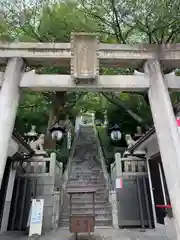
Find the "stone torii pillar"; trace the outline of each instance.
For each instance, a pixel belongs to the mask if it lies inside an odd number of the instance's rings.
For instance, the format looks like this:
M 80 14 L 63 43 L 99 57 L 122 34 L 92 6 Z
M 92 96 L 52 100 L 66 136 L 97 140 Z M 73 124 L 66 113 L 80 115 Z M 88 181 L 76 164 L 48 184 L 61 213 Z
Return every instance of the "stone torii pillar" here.
M 154 122 L 160 150 L 162 161 L 167 182 L 168 189 L 171 201 L 175 222 L 176 223 L 177 237 L 178 240 L 180 239 L 180 133 L 179 133 L 169 94 L 164 77 L 163 76 L 160 64 L 158 60 L 148 60 L 145 64 L 145 73 L 149 79 L 150 85 L 148 94 Z
M 0 187 L 1 189 L 2 180 L 6 163 L 8 147 L 10 139 L 11 138 L 17 111 L 20 95 L 20 90 L 19 86 L 21 78 L 22 72 L 24 66 L 23 61 L 21 58 L 11 58 L 8 62 L 5 72 L 4 76 L 4 80 L 2 86 L 0 90 Z

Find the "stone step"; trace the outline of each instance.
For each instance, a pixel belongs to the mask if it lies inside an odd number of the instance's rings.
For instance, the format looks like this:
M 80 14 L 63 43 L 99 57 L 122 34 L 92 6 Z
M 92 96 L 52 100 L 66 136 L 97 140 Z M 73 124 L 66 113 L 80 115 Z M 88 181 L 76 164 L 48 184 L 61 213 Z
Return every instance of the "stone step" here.
M 72 161 L 71 169 L 74 170 L 80 170 L 81 172 L 82 168 L 85 172 L 94 171 L 94 172 L 97 171 L 102 171 L 101 166 L 96 165 L 99 164 L 97 163 L 98 164 L 93 163 L 90 164 L 89 162 L 87 163 L 83 161 L 80 159 L 77 160 L 73 162 Z
M 97 184 L 85 184 L 87 185 L 82 184 L 76 185 L 78 184 L 67 184 L 66 188 L 68 189 L 70 188 L 77 189 L 77 192 L 82 187 L 84 187 L 82 188 L 87 187 L 88 190 L 88 188 L 92 188 L 97 192 L 104 192 L 108 191 L 108 188 L 106 186 Z
M 72 200 L 72 204 L 76 204 L 76 203 L 80 202 L 84 204 L 88 204 L 92 203 L 92 199 L 88 198 L 84 198 L 86 197 L 82 198 L 73 198 Z M 97 197 L 94 199 L 95 203 L 103 203 L 108 202 L 108 198 L 106 197 Z
M 70 187 L 78 189 L 82 187 L 88 187 L 95 188 L 97 190 L 101 189 L 101 190 L 105 188 L 106 188 L 106 184 L 104 183 L 99 184 L 91 183 L 87 182 L 89 183 L 81 182 L 71 182 L 67 184 L 67 188 L 72 188 Z
M 102 192 L 96 192 L 95 194 L 95 198 L 99 198 L 102 197 L 103 198 L 109 196 L 108 192 L 106 191 Z M 72 198 L 78 198 L 78 197 L 83 199 L 84 198 L 88 197 L 89 198 L 90 196 L 92 200 L 92 195 L 88 194 L 74 194 L 73 193 Z
M 74 202 L 73 200 L 73 206 L 72 204 L 73 209 L 82 209 L 80 208 L 84 209 L 87 209 L 92 208 L 92 202 L 76 201 Z M 95 202 L 95 209 L 102 209 L 102 208 L 106 209 L 111 208 L 111 204 L 107 201 L 101 200 L 103 201 L 98 201 L 100 200 L 96 201 Z M 64 208 L 63 207 L 62 212 L 64 211 L 68 211 L 66 210 L 69 209 L 69 201 L 66 201 L 66 208 Z
M 74 173 L 69 176 L 69 180 L 74 180 L 78 181 L 80 179 L 87 180 L 85 181 L 94 180 L 98 180 L 105 181 L 105 178 L 103 176 L 99 175 L 86 174 L 82 173 Z
M 81 204 L 77 205 L 79 204 L 73 204 L 72 206 L 72 210 L 75 211 L 76 211 L 80 213 L 86 211 L 92 211 L 93 207 L 93 205 L 88 204 L 84 205 L 84 208 L 82 204 L 80 205 Z M 95 212 L 98 212 L 96 211 L 101 212 L 102 210 L 105 211 L 106 209 L 107 213 L 108 213 L 112 211 L 111 208 L 110 204 L 109 207 L 107 204 L 106 206 L 102 204 L 98 206 L 102 206 L 98 208 L 96 208 L 96 203 L 95 205 Z M 62 214 L 65 213 L 69 213 L 69 205 L 68 208 L 64 209 L 62 213 Z
M 101 212 L 95 212 L 95 218 L 96 220 L 100 218 L 101 219 L 106 219 L 111 220 L 112 218 L 112 213 L 110 212 L 103 212 L 105 213 Z M 80 211 L 72 211 L 72 214 L 74 215 L 78 214 L 76 215 L 80 214 L 84 215 L 89 214 L 93 214 L 93 212 L 90 208 L 90 210 L 84 211 L 78 212 Z M 60 217 L 60 219 L 65 220 L 65 219 L 69 219 L 69 213 L 62 213 Z
M 80 179 L 74 180 L 70 179 L 72 180 L 68 180 L 68 184 L 73 185 L 78 185 L 76 186 L 82 185 L 86 185 L 84 186 L 91 184 L 97 185 L 100 186 L 104 186 L 105 184 L 105 182 L 101 181 L 94 180 L 90 180 L 82 179 L 84 180 Z
M 92 171 L 91 167 L 89 171 L 85 171 L 84 169 L 78 170 L 80 169 L 75 169 L 70 172 L 70 177 L 73 173 L 73 175 L 78 174 L 82 174 L 88 176 L 98 176 L 98 177 L 102 175 L 104 175 L 99 171 L 101 170 L 96 171 Z
M 101 190 L 97 190 L 95 193 L 95 198 L 96 196 L 99 197 L 109 196 L 109 192 L 105 189 L 104 188 Z M 83 194 L 74 194 L 73 197 L 76 196 L 80 196 L 80 197 L 84 195 L 85 194 L 81 195 Z M 68 193 L 67 196 L 69 199 Z
M 68 179 L 68 183 L 78 183 L 76 184 L 81 183 L 79 184 L 86 183 L 92 183 L 101 185 L 105 185 L 106 184 L 105 180 L 101 179 L 92 179 L 88 177 L 81 176 L 81 177 L 74 178 L 70 178 Z
M 73 201 L 78 199 L 83 201 L 86 202 L 87 200 L 91 200 L 91 202 L 93 198 L 92 197 L 87 195 L 85 196 L 81 196 L 77 195 L 79 196 L 73 195 L 72 200 Z M 108 201 L 108 196 L 102 195 L 104 196 L 95 196 L 95 202 L 97 200 Z
M 96 205 L 95 203 L 95 212 L 101 212 L 103 207 L 103 210 L 111 213 L 112 209 L 110 205 L 111 204 L 102 205 L 104 206 L 100 205 Z M 83 212 L 84 210 L 88 210 L 90 209 L 91 211 L 92 207 L 93 206 L 89 206 L 87 205 L 88 206 L 83 206 L 83 208 L 80 204 L 79 206 L 75 205 L 77 206 L 73 206 L 73 210 L 76 211 Z M 64 213 L 69 213 L 69 205 L 67 209 L 63 209 L 61 213 L 63 214 Z
M 78 199 L 73 199 L 72 205 L 73 203 L 74 207 L 75 205 L 80 204 L 83 206 L 87 205 L 92 204 L 92 200 L 91 199 L 87 199 L 86 201 L 83 199 L 82 199 L 76 198 Z M 104 205 L 105 204 L 109 202 L 107 200 L 95 199 L 95 204 L 100 204 Z
M 75 168 L 71 170 L 70 175 L 73 173 L 73 174 L 76 173 L 81 173 L 86 175 L 90 175 L 94 176 L 92 175 L 96 176 L 96 174 L 100 174 L 101 173 L 102 174 L 99 168 L 99 170 L 93 170 L 92 171 L 93 167 L 89 166 L 83 168 L 82 165 L 80 169 Z
M 105 178 L 100 176 L 85 175 L 83 174 L 74 174 L 70 176 L 69 176 L 68 180 L 75 181 L 94 181 L 105 182 Z
M 104 177 L 99 175 L 99 176 L 92 175 L 92 172 L 91 174 L 79 173 L 74 173 L 68 177 L 70 178 L 68 179 L 73 179 L 71 180 L 77 179 L 81 177 L 85 177 L 89 179 L 104 180 Z
M 102 227 L 107 226 L 112 226 L 112 220 L 106 219 L 96 219 L 95 222 L 95 226 L 99 226 L 97 227 L 104 226 Z M 60 227 L 68 227 L 69 225 L 69 219 L 65 220 L 60 220 L 60 224 L 59 222 Z
M 96 196 L 100 196 L 104 197 L 105 196 L 109 196 L 109 194 L 108 190 L 107 190 L 104 188 L 99 188 L 95 186 L 92 186 L 93 189 L 96 191 L 94 195 Z M 78 187 L 76 186 L 68 185 L 67 188 L 70 189 L 68 188 L 73 189 L 75 190 L 75 188 L 78 195 L 78 190 L 80 189 L 79 185 Z M 91 187 L 91 184 L 90 186 L 87 185 L 87 190 L 88 188 L 89 187 Z M 81 196 L 85 195 L 87 193 L 83 193 Z M 74 197 L 76 194 L 73 194 Z M 89 196 L 92 196 L 90 193 Z M 68 197 L 69 197 L 69 196 L 67 193 Z
M 111 221 L 112 219 L 112 215 L 111 214 L 105 215 L 107 214 L 98 214 L 100 215 L 96 214 L 95 215 L 95 220 L 98 221 Z M 66 214 L 66 216 L 65 214 L 63 218 L 63 214 L 60 218 L 60 222 L 68 222 L 69 220 L 69 214 Z M 83 213 L 82 215 L 84 215 Z
M 107 193 L 108 195 L 108 192 L 106 188 L 97 188 L 96 190 L 96 194 L 102 194 Z
M 107 194 L 108 197 L 109 195 L 109 190 L 103 187 L 94 186 L 93 184 L 92 188 L 95 189 L 96 193 L 95 191 L 95 195 L 99 196 L 102 195 L 102 196 Z M 77 189 L 77 193 L 80 188 L 79 186 L 68 185 L 67 188 L 68 190 L 70 188 Z M 86 187 L 91 187 L 91 184 L 90 186 L 86 185 L 88 186 Z
M 100 167 L 98 168 L 93 168 L 95 167 L 90 168 L 91 164 L 90 166 L 88 165 L 83 167 L 83 163 L 79 163 L 81 164 L 75 164 L 75 166 L 73 163 L 71 170 L 70 175 L 72 171 L 73 172 L 83 172 L 85 174 L 94 174 L 102 172 Z M 79 167 L 77 166 L 79 165 Z
M 86 172 L 94 171 L 94 172 L 98 171 L 102 171 L 102 169 L 100 164 L 97 159 L 97 162 L 96 162 L 92 160 L 87 160 L 87 161 L 79 157 L 76 157 L 76 160 L 75 157 L 73 161 L 72 159 L 72 163 L 71 168 L 73 170 L 79 169 L 79 170 L 83 169 Z M 92 155 L 91 158 L 92 159 L 93 159 Z M 92 168 L 89 168 L 90 167 Z
M 69 180 L 75 180 L 77 181 L 81 179 L 87 181 L 91 180 L 102 181 L 104 180 L 105 182 L 105 178 L 101 176 L 95 176 L 91 174 L 87 175 L 83 173 L 82 174 L 80 173 L 73 173 L 73 174 L 69 176 Z

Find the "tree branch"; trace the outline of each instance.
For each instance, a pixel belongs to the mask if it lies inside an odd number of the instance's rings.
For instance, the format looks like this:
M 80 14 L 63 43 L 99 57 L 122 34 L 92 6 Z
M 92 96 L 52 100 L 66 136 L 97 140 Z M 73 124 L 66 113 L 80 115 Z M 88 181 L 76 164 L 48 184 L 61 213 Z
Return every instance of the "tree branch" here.
M 19 106 L 19 107 L 24 109 L 28 109 L 36 107 L 36 108 L 41 106 L 37 104 L 33 104 L 31 105 L 27 105 Z
M 176 28 L 178 29 L 173 30 L 169 36 L 165 43 L 168 44 L 171 40 L 171 38 L 172 40 L 174 35 L 176 38 L 175 34 L 176 36 L 179 31 L 180 33 L 180 28 Z
M 3 3 L 5 2 L 0 1 L 1 4 L 11 13 L 18 19 L 18 23 L 22 31 L 28 35 L 29 35 L 34 38 L 40 42 L 44 42 L 43 41 L 39 35 L 35 32 L 34 28 L 30 23 L 30 21 L 28 21 L 28 26 L 29 26 L 31 31 L 29 32 L 23 24 L 21 24 L 20 17 L 16 11 L 11 9 L 12 8 L 10 8 L 5 4 Z M 11 24 L 12 26 L 12 22 L 11 21 L 10 23 L 6 17 L 6 22 L 7 20 L 8 24 Z M 46 38 L 45 36 L 46 40 L 49 40 Z M 26 22 L 25 24 L 27 24 Z
M 118 103 L 109 96 L 108 95 L 107 93 L 102 93 L 104 92 L 100 93 L 110 102 L 118 107 L 122 108 L 135 120 L 140 124 L 143 126 L 145 126 L 144 121 L 142 118 L 135 113 L 129 108 L 126 105 L 123 101 L 119 99 Z
M 115 17 L 115 23 L 116 25 L 114 30 L 115 30 L 116 35 L 118 39 L 117 39 L 118 41 L 123 43 L 124 44 L 126 43 L 125 39 L 124 39 L 121 28 L 119 23 L 118 14 L 116 9 L 115 2 L 114 0 L 111 0 L 112 7 L 113 13 Z M 118 33 L 117 31 L 118 28 Z

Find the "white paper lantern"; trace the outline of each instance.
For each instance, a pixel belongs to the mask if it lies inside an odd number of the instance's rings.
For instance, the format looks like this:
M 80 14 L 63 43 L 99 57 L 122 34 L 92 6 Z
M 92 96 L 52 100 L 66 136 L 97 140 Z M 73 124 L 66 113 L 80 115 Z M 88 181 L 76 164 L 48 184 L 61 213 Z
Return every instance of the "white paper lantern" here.
M 63 135 L 62 131 L 58 130 L 57 131 L 53 131 L 52 133 L 52 137 L 54 140 L 58 140 L 58 141 L 62 139 Z
M 121 132 L 118 130 L 113 130 L 111 133 L 111 138 L 113 141 L 117 141 L 121 140 L 122 136 Z

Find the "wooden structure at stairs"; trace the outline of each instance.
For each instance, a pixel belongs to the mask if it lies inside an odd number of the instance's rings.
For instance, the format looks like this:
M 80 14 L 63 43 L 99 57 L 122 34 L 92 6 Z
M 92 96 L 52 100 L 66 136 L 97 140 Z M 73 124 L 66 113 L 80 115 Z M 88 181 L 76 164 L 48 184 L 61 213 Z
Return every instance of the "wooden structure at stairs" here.
M 69 224 L 70 222 L 69 228 L 70 232 L 74 233 L 75 237 L 76 240 L 77 240 L 78 235 L 76 234 L 81 233 L 90 233 L 94 232 L 95 220 L 95 195 L 94 195 L 96 190 L 92 188 L 87 188 L 87 186 L 85 186 L 78 189 L 73 188 L 71 189 L 67 189 L 67 193 L 70 195 L 69 208 L 70 206 Z M 75 211 L 74 213 L 73 204 L 73 196 L 74 194 L 78 194 L 82 195 L 87 194 L 88 198 L 92 200 L 92 205 L 91 212 L 87 213 L 78 213 Z

